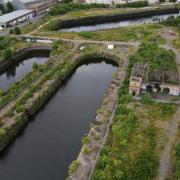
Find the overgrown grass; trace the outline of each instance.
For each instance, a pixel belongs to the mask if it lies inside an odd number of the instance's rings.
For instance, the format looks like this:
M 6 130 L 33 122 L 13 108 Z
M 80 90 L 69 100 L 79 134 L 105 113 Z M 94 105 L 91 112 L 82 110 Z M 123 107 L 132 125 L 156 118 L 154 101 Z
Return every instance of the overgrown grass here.
M 102 30 L 91 32 L 82 32 L 78 33 L 74 32 L 68 32 L 48 31 L 44 30 L 40 31 L 34 35 L 41 36 L 46 36 L 62 38 L 71 39 L 81 39 L 105 41 L 136 41 L 151 42 L 153 43 L 164 44 L 166 40 L 159 36 L 157 32 L 163 26 L 156 24 L 151 24 L 149 25 L 140 25 L 129 27 L 125 27 L 113 29 Z M 51 24 L 47 25 L 50 26 L 50 25 Z
M 160 48 L 158 45 L 154 44 L 149 43 L 145 44 L 142 44 L 139 49 L 135 56 L 132 57 L 134 62 L 141 62 L 148 63 L 150 66 L 150 71 L 157 70 L 165 70 L 163 71 L 172 70 L 177 70 L 177 68 L 175 60 L 175 54 L 171 51 L 167 50 L 163 48 Z
M 137 53 L 130 58 L 129 66 L 127 71 L 127 75 L 125 79 L 122 87 L 119 91 L 119 98 L 118 105 L 115 116 L 114 121 L 112 125 L 105 145 L 101 152 L 91 179 L 95 180 L 99 179 L 104 180 L 149 180 L 153 179 L 156 175 L 159 164 L 159 148 L 156 143 L 163 137 L 158 126 L 156 124 L 157 122 L 161 123 L 165 120 L 169 120 L 172 116 L 176 109 L 176 105 L 164 104 L 158 104 L 152 101 L 138 102 L 133 102 L 128 94 L 129 77 L 130 77 L 132 67 L 135 62 L 134 59 L 142 53 L 142 54 L 146 55 L 146 48 L 142 48 Z M 148 50 L 151 52 L 151 48 Z

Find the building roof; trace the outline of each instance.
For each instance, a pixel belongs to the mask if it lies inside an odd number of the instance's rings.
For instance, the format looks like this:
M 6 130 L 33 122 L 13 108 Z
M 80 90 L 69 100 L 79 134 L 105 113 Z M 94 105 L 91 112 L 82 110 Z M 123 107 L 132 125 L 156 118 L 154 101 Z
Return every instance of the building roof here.
M 11 21 L 18 18 L 22 16 L 30 13 L 34 11 L 32 10 L 16 10 L 18 11 L 14 11 L 10 13 L 0 16 L 0 23 L 3 23 Z
M 138 77 L 143 77 L 141 78 L 146 79 L 147 75 L 148 77 L 149 69 L 149 65 L 145 63 L 141 62 L 139 63 L 135 63 L 132 69 L 132 71 L 131 76 Z

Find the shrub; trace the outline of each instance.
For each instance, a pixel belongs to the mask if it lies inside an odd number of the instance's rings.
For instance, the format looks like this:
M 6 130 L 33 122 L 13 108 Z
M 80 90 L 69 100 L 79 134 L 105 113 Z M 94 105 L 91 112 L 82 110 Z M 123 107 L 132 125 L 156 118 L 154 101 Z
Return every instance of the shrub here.
M 136 160 L 134 163 L 134 168 L 132 170 L 132 179 L 135 180 L 149 180 L 153 179 L 156 174 L 159 163 L 158 158 L 154 153 L 150 151 L 144 150 Z
M 11 28 L 9 31 L 10 34 L 13 34 L 14 32 L 13 28 L 12 30 Z
M 21 29 L 19 27 L 15 27 L 14 29 L 14 33 L 17 35 L 20 35 L 21 33 Z
M 3 141 L 6 135 L 6 131 L 2 126 L 0 129 L 0 141 Z
M 95 170 L 93 174 L 91 179 L 94 180 L 106 180 L 106 177 L 104 171 L 100 170 Z
M 88 155 L 89 153 L 90 155 L 91 151 L 89 147 L 85 146 L 83 149 L 84 154 Z
M 145 7 L 149 6 L 148 1 L 138 1 L 136 2 L 130 2 L 122 4 L 118 4 L 117 3 L 116 8 L 125 8 L 129 7 L 132 8 L 141 7 Z
M 13 12 L 14 10 L 14 8 L 11 2 L 8 1 L 7 4 L 7 13 Z
M 78 161 L 74 160 L 71 164 L 68 169 L 68 174 L 69 176 L 73 173 L 75 172 L 79 165 Z
M 90 138 L 89 137 L 85 137 L 82 139 L 82 143 L 83 145 L 91 143 L 90 142 Z
M 3 51 L 3 59 L 8 60 L 12 60 L 14 55 L 14 51 L 11 49 L 9 48 Z
M 154 102 L 154 101 L 149 93 L 147 93 L 143 95 L 141 99 L 141 102 L 145 104 L 153 104 Z
M 24 109 L 23 105 L 20 105 L 16 107 L 16 112 L 19 113 L 23 112 L 24 110 Z
M 59 21 L 51 21 L 51 22 L 44 26 L 44 29 L 48 31 L 54 31 L 59 30 L 60 27 L 59 24 L 60 26 Z
M 34 62 L 36 63 L 33 63 L 33 70 L 38 70 L 39 66 L 38 63 Z

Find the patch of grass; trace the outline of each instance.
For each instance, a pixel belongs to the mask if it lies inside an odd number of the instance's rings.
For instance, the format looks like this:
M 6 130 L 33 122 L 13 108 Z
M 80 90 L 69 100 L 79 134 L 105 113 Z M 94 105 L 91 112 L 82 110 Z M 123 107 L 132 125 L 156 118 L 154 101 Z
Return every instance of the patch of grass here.
M 62 38 L 73 39 L 80 39 L 97 40 L 102 41 L 100 40 L 113 41 L 136 41 L 151 42 L 155 43 L 164 44 L 165 42 L 165 40 L 157 34 L 157 31 L 163 26 L 156 24 L 152 24 L 148 25 L 140 25 L 129 27 L 125 27 L 113 29 L 102 30 L 90 32 L 78 32 L 80 33 L 72 32 L 65 32 L 51 31 L 53 32 L 46 31 L 47 29 L 46 27 L 37 33 L 36 34 L 36 35 L 41 36 L 46 36 Z

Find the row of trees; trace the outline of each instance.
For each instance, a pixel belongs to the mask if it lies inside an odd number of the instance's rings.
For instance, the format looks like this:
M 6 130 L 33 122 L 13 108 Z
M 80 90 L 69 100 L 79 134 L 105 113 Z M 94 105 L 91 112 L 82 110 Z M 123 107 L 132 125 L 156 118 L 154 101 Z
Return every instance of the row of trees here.
M 14 8 L 11 2 L 8 1 L 6 5 L 6 6 L 5 8 L 3 4 L 0 4 L 0 10 L 2 13 L 2 14 L 6 13 L 10 13 L 10 12 L 14 11 Z
M 149 6 L 148 1 L 138 1 L 136 2 L 129 2 L 122 4 L 118 4 L 117 3 L 116 8 L 124 8 L 128 7 L 133 8 L 141 7 L 145 7 Z
M 174 17 L 175 16 L 171 16 L 169 17 L 161 23 L 165 24 L 163 25 L 171 26 L 175 26 L 179 28 L 180 28 L 180 16 Z
M 108 8 L 111 6 L 108 4 L 99 4 L 95 3 L 91 4 L 75 3 L 71 3 L 71 0 L 65 0 L 65 3 L 64 4 L 60 4 L 57 6 L 51 9 L 49 13 L 51 15 L 55 15 L 64 14 L 70 11 L 75 10 L 82 9 L 99 8 Z M 119 8 L 134 7 L 132 8 L 139 7 L 144 7 L 148 6 L 148 1 L 138 1 L 136 2 L 130 2 L 123 4 L 118 4 L 114 7 Z
M 63 3 L 65 4 L 60 4 L 51 9 L 49 13 L 51 15 L 57 15 L 64 14 L 70 11 L 81 9 L 99 8 L 107 8 L 111 7 L 107 4 L 90 4 L 74 3 Z

